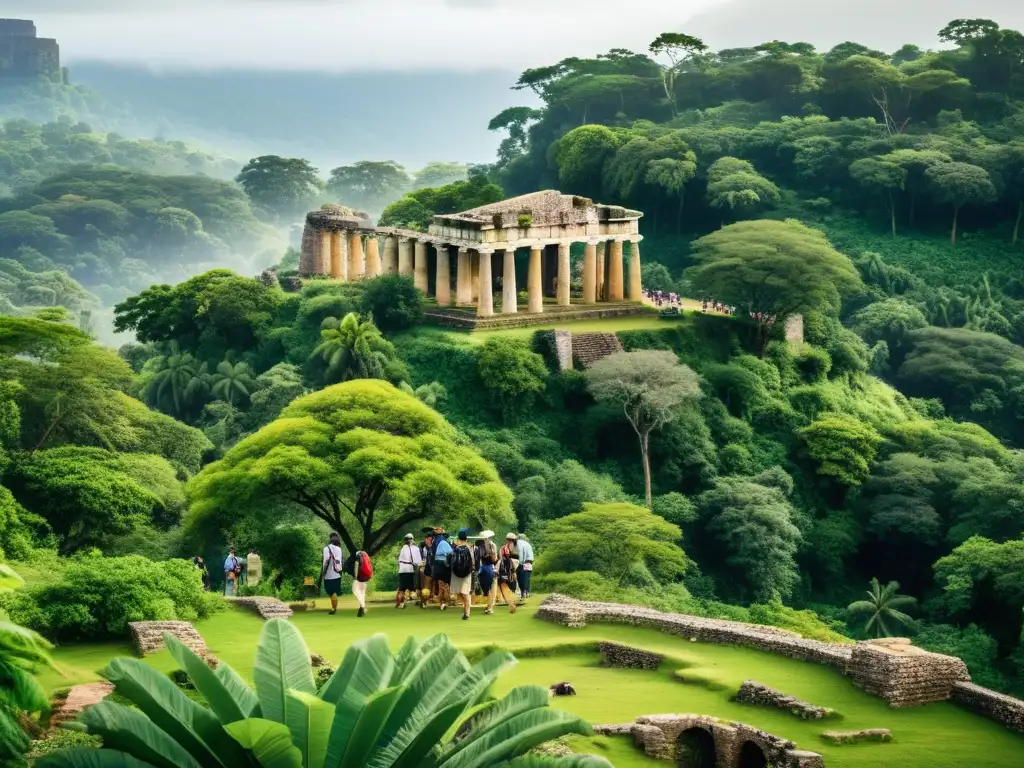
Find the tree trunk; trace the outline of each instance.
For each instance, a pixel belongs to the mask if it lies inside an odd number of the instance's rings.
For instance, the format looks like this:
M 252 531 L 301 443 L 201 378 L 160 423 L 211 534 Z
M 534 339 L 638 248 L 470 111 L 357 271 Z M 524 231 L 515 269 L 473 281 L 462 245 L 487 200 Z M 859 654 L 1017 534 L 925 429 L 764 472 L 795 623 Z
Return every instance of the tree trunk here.
M 958 216 L 960 208 L 956 207 L 955 209 L 952 228 L 951 237 L 951 243 L 954 248 L 957 244 L 957 234 Z
M 911 193 L 910 200 L 908 223 L 908 227 L 913 227 L 914 223 L 916 195 Z
M 677 212 L 677 236 L 681 236 L 681 225 L 684 206 L 684 197 L 683 192 L 684 191 L 680 190 L 679 201 Z
M 1018 213 L 1015 224 L 1012 242 L 1015 246 L 1018 241 L 1022 216 L 1024 216 L 1024 200 L 1021 200 L 1018 205 Z
M 894 238 L 897 236 L 896 223 L 895 208 L 895 204 L 893 198 L 891 190 L 889 193 L 889 199 L 890 207 L 892 235 Z
M 645 434 L 641 436 L 641 447 L 645 486 L 645 501 L 648 509 L 652 509 L 652 488 L 651 473 L 649 453 L 649 435 Z

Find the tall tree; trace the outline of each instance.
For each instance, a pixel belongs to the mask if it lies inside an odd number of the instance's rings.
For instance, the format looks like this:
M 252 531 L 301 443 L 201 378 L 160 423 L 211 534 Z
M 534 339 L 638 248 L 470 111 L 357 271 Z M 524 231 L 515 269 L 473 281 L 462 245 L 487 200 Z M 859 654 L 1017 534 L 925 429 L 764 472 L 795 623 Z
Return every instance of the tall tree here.
M 254 203 L 279 221 L 302 214 L 311 206 L 322 185 L 316 169 L 305 159 L 267 155 L 252 159 L 243 168 L 236 179 Z
M 340 202 L 350 206 L 378 214 L 389 204 L 401 198 L 411 187 L 412 181 L 402 166 L 393 161 L 359 161 L 352 165 L 335 168 L 331 171 L 326 190 Z
M 253 391 L 254 384 L 248 364 L 244 363 L 233 364 L 226 360 L 218 364 L 216 371 L 211 377 L 212 383 L 211 392 L 213 396 L 221 398 L 233 406 L 237 398 L 249 398 Z
M 953 205 L 954 213 L 951 234 L 951 242 L 954 247 L 957 242 L 957 228 L 960 209 L 967 204 L 984 204 L 994 201 L 997 196 L 996 190 L 987 171 L 979 166 L 958 162 L 935 164 L 925 172 L 926 178 L 937 201 Z
M 708 171 L 708 185 L 706 195 L 709 205 L 717 209 L 727 209 L 737 214 L 749 212 L 779 201 L 781 196 L 778 187 L 768 179 L 759 174 L 750 162 L 730 157 L 723 157 L 712 164 Z
M 709 50 L 708 46 L 699 38 L 683 33 L 674 33 L 668 32 L 660 35 L 650 44 L 649 49 L 652 55 L 665 57 L 669 63 L 662 71 L 662 81 L 666 98 L 671 105 L 674 115 L 678 113 L 677 99 L 675 89 L 677 77 L 684 62 L 691 60 L 704 54 Z
M 597 362 L 586 373 L 589 389 L 598 401 L 620 408 L 636 433 L 640 444 L 644 477 L 645 501 L 648 508 L 652 507 L 652 490 L 650 456 L 650 435 L 676 418 L 684 405 L 697 399 L 700 395 L 699 377 L 688 366 L 681 364 L 673 352 L 646 350 L 642 351 L 616 353 Z
M 863 627 L 863 633 L 876 638 L 891 637 L 899 630 L 913 630 L 917 624 L 903 609 L 914 608 L 918 602 L 915 598 L 899 594 L 899 583 L 891 580 L 883 589 L 877 578 L 872 578 L 866 600 L 857 601 L 849 605 L 847 609 L 851 615 L 865 618 L 866 622 Z
M 694 242 L 693 259 L 697 264 L 686 273 L 694 290 L 750 314 L 758 328 L 759 348 L 763 348 L 774 323 L 784 323 L 794 315 L 816 310 L 838 309 L 841 295 L 860 286 L 860 278 L 852 262 L 833 248 L 823 233 L 794 220 L 778 221 L 761 220 L 735 223 Z
M 147 389 L 148 399 L 151 404 L 170 412 L 180 418 L 185 418 L 190 411 L 198 411 L 205 402 L 209 392 L 209 382 L 205 363 L 201 363 L 190 354 L 177 352 L 165 358 L 159 358 L 152 361 L 156 369 Z
M 897 233 L 896 222 L 896 205 L 894 195 L 894 190 L 901 190 L 905 188 L 908 173 L 905 168 L 898 164 L 881 158 L 861 158 L 850 165 L 850 174 L 853 179 L 863 186 L 881 190 L 887 199 L 890 216 L 892 236 L 896 237 Z
M 238 443 L 220 461 L 205 468 L 189 485 L 192 503 L 186 523 L 188 529 L 224 523 L 274 497 L 299 506 L 337 530 L 349 552 L 360 549 L 374 555 L 418 521 L 497 527 L 513 522 L 510 491 L 501 483 L 494 467 L 479 456 L 438 413 L 383 381 L 359 380 L 333 386 L 293 401 L 276 421 Z
M 370 319 L 361 320 L 356 313 L 351 313 L 342 318 L 328 318 L 323 321 L 321 335 L 322 341 L 314 351 L 312 357 L 321 359 L 326 365 L 326 380 L 331 383 L 356 379 L 385 378 L 385 369 L 389 361 L 395 358 L 394 347 L 382 335 Z

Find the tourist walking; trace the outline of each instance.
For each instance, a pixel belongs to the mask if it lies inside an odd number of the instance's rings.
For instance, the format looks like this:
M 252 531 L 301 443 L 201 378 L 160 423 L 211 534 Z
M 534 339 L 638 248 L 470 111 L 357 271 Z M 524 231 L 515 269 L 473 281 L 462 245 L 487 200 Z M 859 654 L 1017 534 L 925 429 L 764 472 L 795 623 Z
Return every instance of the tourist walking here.
M 523 535 L 519 534 L 517 538 L 517 548 L 519 563 L 517 574 L 519 588 L 521 597 L 525 600 L 530 597 L 530 588 L 534 559 L 534 552 L 532 546 Z
M 193 559 L 193 564 L 200 572 L 204 591 L 209 591 L 211 587 L 209 573 L 202 556 L 197 555 Z
M 425 608 L 431 599 L 433 587 L 432 574 L 434 536 L 432 532 L 428 532 L 423 541 L 420 548 L 422 561 L 420 587 L 419 602 L 420 608 Z
M 338 598 L 341 592 L 341 586 L 344 558 L 340 537 L 337 532 L 331 532 L 328 545 L 323 548 L 322 567 L 317 583 L 318 591 L 322 585 L 331 602 L 331 608 L 328 615 L 334 615 L 337 610 Z
M 516 572 L 518 567 L 517 552 L 515 545 L 516 534 L 510 532 L 506 537 L 506 542 L 499 554 L 499 561 L 497 571 L 498 588 L 504 600 L 508 605 L 511 613 L 515 613 L 517 609 L 515 592 L 516 584 Z
M 396 594 L 396 608 L 404 609 L 412 591 L 416 590 L 416 575 L 422 562 L 421 550 L 415 543 L 413 534 L 409 533 L 404 537 L 404 543 L 398 555 L 398 590 Z
M 463 620 L 469 620 L 471 609 L 473 575 L 475 568 L 474 550 L 468 545 L 468 533 L 466 529 L 461 529 L 458 533 L 457 538 L 450 557 L 451 585 L 451 592 L 463 605 L 464 609 Z
M 228 557 L 224 560 L 225 583 L 224 592 L 225 596 L 237 596 L 238 592 L 238 579 L 241 572 L 241 561 L 236 555 L 236 551 L 234 547 L 230 547 Z
M 494 531 L 487 530 L 481 533 L 481 553 L 478 559 L 478 574 L 481 590 L 487 601 L 487 607 L 484 614 L 489 615 L 493 613 L 497 592 L 496 574 L 495 572 L 498 561 L 498 549 L 493 541 Z
M 441 610 L 445 610 L 450 600 L 450 592 L 451 574 L 449 558 L 452 553 L 452 545 L 448 542 L 446 532 L 435 530 L 435 536 L 432 569 L 433 579 L 436 586 Z
M 353 577 L 352 590 L 358 606 L 357 617 L 363 617 L 366 613 L 366 594 L 369 583 L 373 575 L 372 561 L 367 553 L 362 551 L 356 551 L 346 564 L 345 571 Z

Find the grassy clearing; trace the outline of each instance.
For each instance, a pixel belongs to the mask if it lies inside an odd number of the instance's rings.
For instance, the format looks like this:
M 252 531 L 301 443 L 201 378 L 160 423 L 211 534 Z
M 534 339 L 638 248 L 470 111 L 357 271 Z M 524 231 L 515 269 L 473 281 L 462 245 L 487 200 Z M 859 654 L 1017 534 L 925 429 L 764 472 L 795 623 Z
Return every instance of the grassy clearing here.
M 336 664 L 349 644 L 372 633 L 385 633 L 396 649 L 410 632 L 421 637 L 443 632 L 469 652 L 491 646 L 526 650 L 516 667 L 499 680 L 499 693 L 519 684 L 549 685 L 568 679 L 580 695 L 555 699 L 554 704 L 597 723 L 627 722 L 640 715 L 671 712 L 704 714 L 745 722 L 793 740 L 801 747 L 822 753 L 830 767 L 900 765 L 909 768 L 979 768 L 1016 765 L 1024 751 L 1024 739 L 987 720 L 945 703 L 907 710 L 890 710 L 882 701 L 855 688 L 851 682 L 827 668 L 742 648 L 696 643 L 651 630 L 618 625 L 595 625 L 577 631 L 532 619 L 537 600 L 514 616 L 500 610 L 488 617 L 477 611 L 469 622 L 460 622 L 458 613 L 373 606 L 366 618 L 358 620 L 350 598 L 336 617 L 327 616 L 324 610 L 294 615 L 311 649 Z M 233 608 L 196 624 L 213 652 L 244 675 L 251 676 L 253 657 L 262 622 L 254 615 Z M 745 679 L 755 679 L 799 698 L 835 709 L 841 717 L 824 722 L 804 722 L 785 712 L 733 703 L 728 699 Z M 45 672 L 42 682 L 52 689 L 98 678 L 96 673 L 110 658 L 130 651 L 126 644 L 60 647 L 55 654 L 67 677 Z M 602 638 L 641 647 L 673 657 L 655 672 L 600 668 L 593 644 Z M 607 756 L 618 767 L 641 768 L 655 764 L 634 750 L 628 739 L 594 739 L 575 745 Z M 819 736 L 824 730 L 837 729 L 888 728 L 893 731 L 893 743 L 831 746 Z M 149 659 L 156 668 L 168 671 L 175 665 L 165 651 Z M 559 646 L 559 654 L 547 656 L 540 649 Z M 691 685 L 673 677 L 679 669 Z
M 657 315 L 641 315 L 618 318 L 595 319 L 559 322 L 553 319 L 551 323 L 543 323 L 529 326 L 504 329 L 490 329 L 470 332 L 462 330 L 423 327 L 411 332 L 419 336 L 439 335 L 467 341 L 473 344 L 483 344 L 489 337 L 502 336 L 514 338 L 530 338 L 537 331 L 556 329 L 580 333 L 598 332 L 603 333 L 616 333 L 622 331 L 649 330 L 658 330 L 667 328 L 672 324 L 679 321 L 675 318 L 661 318 Z

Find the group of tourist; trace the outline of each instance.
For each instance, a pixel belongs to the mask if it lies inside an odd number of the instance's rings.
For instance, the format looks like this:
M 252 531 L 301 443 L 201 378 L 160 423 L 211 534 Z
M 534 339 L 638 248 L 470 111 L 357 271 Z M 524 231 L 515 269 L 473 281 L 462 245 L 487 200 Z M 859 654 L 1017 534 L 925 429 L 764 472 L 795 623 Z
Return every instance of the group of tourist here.
M 679 307 L 680 299 L 678 294 L 674 292 L 668 292 L 660 290 L 644 289 L 644 295 L 648 302 L 659 308 Z
M 713 312 L 728 315 L 735 315 L 735 307 L 726 305 L 713 299 L 704 298 L 702 301 L 702 312 L 706 314 L 709 310 Z

